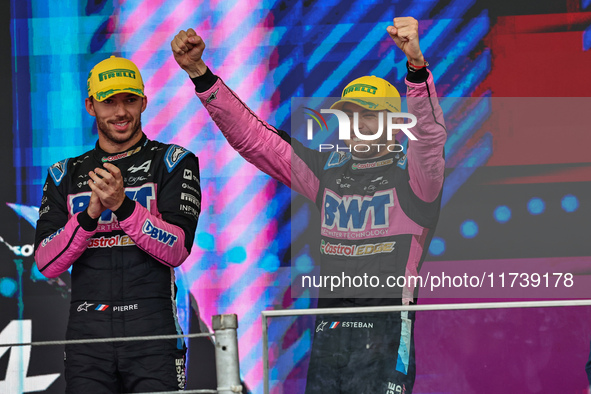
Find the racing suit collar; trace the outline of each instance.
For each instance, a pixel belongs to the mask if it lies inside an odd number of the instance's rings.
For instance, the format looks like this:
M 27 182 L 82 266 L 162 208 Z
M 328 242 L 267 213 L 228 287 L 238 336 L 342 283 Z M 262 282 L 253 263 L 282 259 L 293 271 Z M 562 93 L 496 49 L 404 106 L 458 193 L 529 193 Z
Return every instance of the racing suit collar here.
M 93 152 L 95 157 L 98 161 L 107 162 L 113 162 L 133 155 L 141 151 L 141 150 L 146 144 L 148 140 L 146 135 L 142 131 L 142 136 L 140 140 L 136 144 L 125 151 L 121 152 L 114 153 L 110 153 L 106 152 L 100 148 L 98 140 L 96 143 L 94 151 Z

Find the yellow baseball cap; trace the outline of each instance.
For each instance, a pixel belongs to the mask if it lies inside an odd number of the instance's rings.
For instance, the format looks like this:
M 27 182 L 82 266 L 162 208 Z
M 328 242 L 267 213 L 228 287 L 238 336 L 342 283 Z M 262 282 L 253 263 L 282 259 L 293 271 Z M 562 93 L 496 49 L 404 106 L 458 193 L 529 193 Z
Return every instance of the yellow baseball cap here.
M 93 67 L 89 74 L 87 82 L 88 92 L 88 97 L 93 97 L 99 102 L 104 100 L 113 95 L 125 92 L 132 93 L 141 97 L 145 97 L 144 92 L 144 86 L 142 78 L 138 68 L 132 61 L 120 57 L 113 56 L 100 62 Z
M 331 109 L 336 109 L 341 110 L 344 103 L 348 102 L 356 104 L 370 110 L 387 110 L 391 112 L 400 112 L 401 104 L 400 94 L 396 88 L 387 81 L 381 78 L 374 76 L 365 76 L 356 79 L 351 82 L 343 89 L 342 98 L 331 106 Z

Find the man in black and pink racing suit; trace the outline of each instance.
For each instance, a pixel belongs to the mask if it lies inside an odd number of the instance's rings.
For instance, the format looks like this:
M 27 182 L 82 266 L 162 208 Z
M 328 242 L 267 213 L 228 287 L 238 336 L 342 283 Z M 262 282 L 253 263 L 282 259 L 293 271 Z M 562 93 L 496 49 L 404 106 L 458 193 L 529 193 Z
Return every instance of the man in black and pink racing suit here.
M 355 136 L 344 141 L 351 151 L 319 152 L 305 147 L 286 133 L 271 126 L 251 111 L 224 82 L 210 71 L 201 58 L 206 44 L 193 30 L 182 31 L 170 42 L 175 59 L 195 83 L 197 95 L 232 147 L 258 168 L 314 202 L 320 212 L 321 256 L 321 276 L 376 276 L 384 285 L 387 277 L 394 278 L 416 276 L 425 257 L 438 220 L 444 175 L 444 149 L 446 131 L 433 80 L 419 46 L 418 23 L 413 17 L 394 18 L 393 26 L 387 28 L 388 33 L 408 58 L 406 79 L 408 112 L 416 116 L 417 124 L 407 130 L 417 139 L 409 141 L 406 154 L 396 149 L 385 133 L 369 145 L 364 137 L 378 133 L 381 116 L 401 111 L 400 95 L 387 81 L 373 76 L 356 79 L 343 90 L 342 98 L 331 107 L 344 112 L 358 127 Z M 319 316 L 316 323 L 306 389 L 306 393 L 411 393 L 415 377 L 413 326 L 414 312 L 404 311 L 393 313 Z M 416 301 L 418 287 L 409 282 L 399 286 L 347 287 L 320 290 L 319 307 L 342 307 L 396 305 L 407 305 Z M 403 124 L 402 115 L 397 115 L 398 126 Z
M 177 316 L 175 274 L 174 268 L 180 266 L 190 253 L 201 208 L 201 196 L 198 159 L 189 151 L 181 147 L 150 140 L 141 130 L 141 114 L 148 105 L 140 72 L 130 60 L 113 56 L 97 64 L 89 74 L 86 110 L 96 119 L 98 138 L 95 148 L 77 157 L 62 160 L 50 167 L 45 185 L 36 229 L 35 260 L 42 274 L 53 279 L 71 268 L 72 290 L 70 312 L 66 338 L 70 340 L 161 335 L 182 335 Z M 183 389 L 185 385 L 185 361 L 186 347 L 182 338 L 175 339 L 81 344 L 68 344 L 65 348 L 66 393 L 83 393 L 151 392 Z

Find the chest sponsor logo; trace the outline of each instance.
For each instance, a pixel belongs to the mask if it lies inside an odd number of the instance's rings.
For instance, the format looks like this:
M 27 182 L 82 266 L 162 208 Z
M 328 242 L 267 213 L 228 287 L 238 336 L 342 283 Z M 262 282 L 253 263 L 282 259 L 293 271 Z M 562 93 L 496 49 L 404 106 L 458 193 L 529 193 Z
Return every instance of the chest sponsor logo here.
M 75 166 L 84 162 L 84 160 L 85 160 L 90 157 L 87 155 L 85 156 L 81 159 L 79 159 L 74 162 L 73 161 L 73 166 Z
M 127 235 L 117 235 L 112 237 L 105 237 L 103 236 L 99 238 L 93 238 L 89 240 L 88 248 L 109 248 L 117 246 L 126 246 L 135 245 L 134 241 Z
M 156 240 L 159 242 L 172 247 L 176 241 L 177 241 L 178 237 L 168 232 L 153 225 L 153 224 L 148 218 L 144 223 L 142 230 L 143 233 L 150 236 L 151 238 Z
M 116 155 L 103 157 L 101 160 L 103 161 L 101 162 L 110 162 L 118 160 L 124 158 L 128 157 L 140 151 L 142 147 L 137 147 L 137 148 Z
M 353 163 L 351 167 L 354 170 L 360 170 L 379 167 L 392 164 L 393 163 L 393 159 L 389 159 L 366 163 Z
M 45 246 L 50 242 L 65 229 L 62 227 L 52 234 L 44 239 L 41 244 L 41 246 Z
M 130 186 L 132 186 L 138 183 L 139 182 L 143 182 L 148 180 L 148 178 L 144 176 L 129 176 L 125 178 L 124 179 L 124 184 Z M 150 174 L 147 175 L 150 176 Z
M 149 211 L 151 211 L 151 202 L 156 199 L 155 186 L 153 183 L 149 183 L 136 187 L 125 187 L 125 194 L 131 199 L 138 202 Z M 90 200 L 91 192 L 82 192 L 68 196 L 69 204 L 69 212 L 72 216 L 79 212 L 84 211 L 88 205 Z M 111 224 L 115 221 L 115 217 L 111 210 L 105 210 L 101 215 L 98 226 Z M 99 230 L 100 232 L 108 229 L 101 227 Z
M 389 253 L 394 250 L 395 242 L 387 242 L 372 244 L 354 245 L 332 244 L 322 239 L 320 249 L 321 253 L 327 255 L 343 256 L 348 257 L 354 257 L 372 255 L 383 253 Z
M 127 169 L 128 172 L 133 173 L 140 171 L 148 172 L 150 168 L 151 162 L 151 160 L 148 160 L 146 161 L 138 167 L 132 166 Z
M 358 195 L 346 196 L 340 196 L 330 190 L 326 190 L 322 207 L 322 228 L 330 230 L 335 229 L 341 231 L 363 231 L 373 229 L 386 229 L 389 225 L 389 210 L 394 204 L 393 190 L 387 190 L 378 192 L 371 196 L 362 196 Z

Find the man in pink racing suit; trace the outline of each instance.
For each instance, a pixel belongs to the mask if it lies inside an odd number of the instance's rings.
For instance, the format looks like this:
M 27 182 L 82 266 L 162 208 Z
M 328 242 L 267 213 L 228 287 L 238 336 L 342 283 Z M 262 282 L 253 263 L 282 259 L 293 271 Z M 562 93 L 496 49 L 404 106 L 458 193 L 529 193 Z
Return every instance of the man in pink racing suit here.
M 350 125 L 356 133 L 345 141 L 349 151 L 320 152 L 308 148 L 282 130 L 278 130 L 254 114 L 222 80 L 209 70 L 202 59 L 205 43 L 192 29 L 179 32 L 171 43 L 175 61 L 188 73 L 195 85 L 197 95 L 232 147 L 251 163 L 312 201 L 321 212 L 320 229 L 321 275 L 354 276 L 369 274 L 385 281 L 386 277 L 416 276 L 425 257 L 438 220 L 444 175 L 444 149 L 446 131 L 432 76 L 419 46 L 418 23 L 413 17 L 396 18 L 386 31 L 408 58 L 406 77 L 408 112 L 416 116 L 417 125 L 408 129 L 416 139 L 409 142 L 406 154 L 396 149 L 385 133 L 371 144 L 367 144 L 367 136 L 376 135 L 388 113 L 401 113 L 401 99 L 395 88 L 383 79 L 369 76 L 353 80 L 343 91 L 342 98 L 331 107 L 341 111 L 353 120 Z M 306 388 L 306 393 L 411 393 L 415 377 L 413 325 L 414 313 L 405 311 L 398 313 L 318 316 L 316 325 Z M 410 304 L 416 301 L 417 287 L 411 284 L 398 287 L 320 289 L 318 307 L 343 307 Z M 395 121 L 400 126 L 404 122 L 400 115 Z

